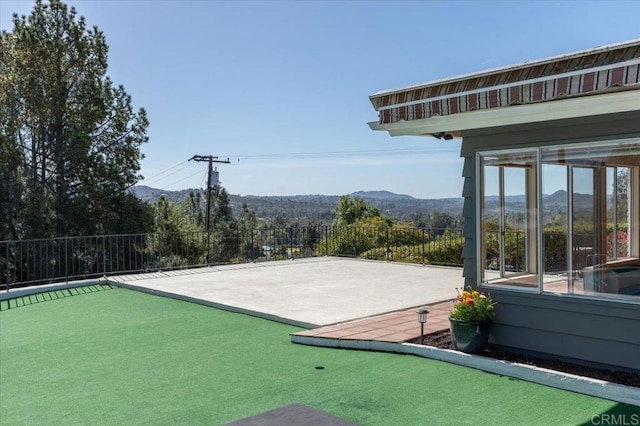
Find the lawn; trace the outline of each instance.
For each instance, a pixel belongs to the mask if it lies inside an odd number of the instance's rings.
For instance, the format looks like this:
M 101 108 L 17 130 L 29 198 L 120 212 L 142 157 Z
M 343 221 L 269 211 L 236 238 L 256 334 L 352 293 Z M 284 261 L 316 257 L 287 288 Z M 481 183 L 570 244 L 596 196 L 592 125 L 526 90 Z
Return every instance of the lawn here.
M 289 334 L 298 328 L 189 303 L 117 288 L 62 297 L 33 297 L 8 309 L 6 301 L 0 314 L 0 424 L 222 424 L 297 402 L 363 425 L 460 424 L 588 424 L 594 415 L 602 413 L 632 415 L 639 408 L 507 378 L 437 361 L 404 355 L 308 347 L 290 343 Z

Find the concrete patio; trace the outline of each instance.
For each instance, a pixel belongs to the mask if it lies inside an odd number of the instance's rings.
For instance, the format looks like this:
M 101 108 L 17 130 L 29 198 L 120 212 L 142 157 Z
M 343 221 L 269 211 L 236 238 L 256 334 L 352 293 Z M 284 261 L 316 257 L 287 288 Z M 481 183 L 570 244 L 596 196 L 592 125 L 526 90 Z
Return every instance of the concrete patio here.
M 164 295 L 229 310 L 241 312 L 306 328 L 314 328 L 432 304 L 452 299 L 463 282 L 461 269 L 330 257 L 304 259 L 212 267 L 188 270 L 110 277 L 109 280 L 123 286 L 156 294 Z

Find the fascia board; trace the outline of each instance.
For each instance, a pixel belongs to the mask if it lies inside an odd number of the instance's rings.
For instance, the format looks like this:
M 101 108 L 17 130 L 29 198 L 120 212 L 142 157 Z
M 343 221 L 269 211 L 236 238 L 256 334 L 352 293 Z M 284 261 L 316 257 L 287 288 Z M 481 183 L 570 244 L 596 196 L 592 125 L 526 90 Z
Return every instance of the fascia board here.
M 610 94 L 590 95 L 574 98 L 530 104 L 483 110 L 478 110 L 444 116 L 436 116 L 419 120 L 401 121 L 396 123 L 382 124 L 375 122 L 368 123 L 371 130 L 386 131 L 392 136 L 415 135 L 429 135 L 442 132 L 449 133 L 459 133 L 460 131 L 521 124 L 540 122 L 636 111 L 640 111 L 640 90 L 630 90 Z

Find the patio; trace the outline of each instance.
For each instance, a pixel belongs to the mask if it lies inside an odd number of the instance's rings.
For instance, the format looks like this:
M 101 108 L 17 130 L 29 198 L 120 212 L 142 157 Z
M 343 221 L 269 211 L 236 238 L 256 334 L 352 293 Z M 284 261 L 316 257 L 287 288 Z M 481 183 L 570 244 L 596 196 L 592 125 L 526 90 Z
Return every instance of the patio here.
M 222 266 L 158 273 L 108 277 L 109 281 L 128 288 L 172 297 L 236 312 L 244 313 L 304 328 L 313 328 L 365 318 L 397 311 L 403 311 L 452 299 L 463 282 L 461 268 L 441 267 L 330 257 L 313 258 Z M 411 313 L 411 322 L 415 327 L 415 313 Z

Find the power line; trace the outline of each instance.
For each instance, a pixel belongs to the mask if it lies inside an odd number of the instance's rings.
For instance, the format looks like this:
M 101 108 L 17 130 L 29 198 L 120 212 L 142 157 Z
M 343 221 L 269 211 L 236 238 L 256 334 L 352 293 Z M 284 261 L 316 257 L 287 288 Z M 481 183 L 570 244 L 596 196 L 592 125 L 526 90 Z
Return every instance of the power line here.
M 237 158 L 237 163 L 241 160 L 272 160 L 313 159 L 349 157 L 360 156 L 360 157 L 381 156 L 416 155 L 460 152 L 458 147 L 443 146 L 439 147 L 419 148 L 398 148 L 379 150 L 324 151 L 310 152 L 274 153 L 244 154 L 229 155 L 227 159 L 223 161 L 217 160 L 218 157 L 211 156 L 193 156 L 186 164 L 182 161 L 163 171 L 143 180 L 143 182 L 147 185 L 159 182 L 182 171 L 191 165 L 190 160 L 203 161 L 209 161 L 209 157 L 211 157 L 212 162 L 216 162 L 231 163 L 228 158 Z M 168 188 L 192 177 L 201 172 L 199 171 L 173 182 L 165 186 Z M 204 181 L 204 177 L 201 184 L 201 187 Z M 177 170 L 173 170 L 180 166 Z
M 167 178 L 180 172 L 189 167 L 190 167 L 190 163 L 186 163 L 184 166 L 170 173 L 166 174 L 165 175 L 166 171 L 164 173 L 156 174 L 157 178 L 144 179 L 145 183 L 149 184 L 153 182 L 159 182 Z
M 175 181 L 165 186 L 165 189 L 169 189 L 176 184 L 188 179 L 192 177 L 201 173 L 201 170 L 198 170 L 198 171 L 183 178 Z M 203 181 L 201 182 L 204 182 L 204 178 Z
M 169 168 L 162 171 L 153 175 L 150 177 L 145 178 L 145 180 L 152 180 L 158 176 L 159 176 L 179 166 L 184 164 L 184 161 L 179 161 L 181 162 L 177 163 Z
M 410 149 L 367 150 L 341 151 L 309 152 L 279 153 L 247 154 L 240 154 L 228 155 L 229 158 L 248 159 L 261 159 L 278 160 L 316 158 L 329 158 L 342 157 L 365 156 L 390 156 L 414 154 L 429 154 L 455 152 L 459 152 L 459 148 L 445 147 L 440 148 L 423 149 L 425 148 Z

